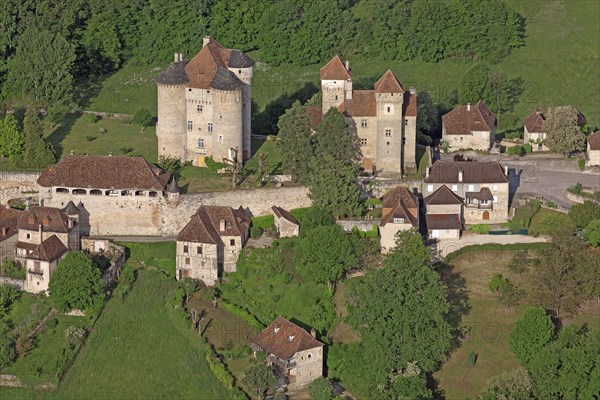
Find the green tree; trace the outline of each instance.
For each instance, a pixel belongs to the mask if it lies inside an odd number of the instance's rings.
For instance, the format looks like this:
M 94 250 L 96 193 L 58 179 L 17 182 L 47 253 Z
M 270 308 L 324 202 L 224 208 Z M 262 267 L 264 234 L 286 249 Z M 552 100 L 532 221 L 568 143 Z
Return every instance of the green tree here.
M 139 109 L 138 109 L 135 113 L 133 117 L 133 123 L 140 126 L 142 132 L 149 126 L 151 125 L 152 121 L 152 115 L 148 109 L 144 107 Z
M 585 229 L 592 221 L 600 219 L 600 205 L 597 204 L 590 200 L 586 200 L 582 203 L 573 205 L 569 213 L 571 219 L 579 229 Z
M 254 392 L 258 399 L 262 399 L 263 395 L 274 388 L 276 381 L 275 377 L 271 371 L 262 363 L 254 360 L 244 372 L 241 379 L 244 384 Z
M 13 115 L 7 115 L 2 119 L 0 119 L 0 157 L 7 157 L 13 161 L 17 159 L 21 154 L 24 143 L 23 133 L 19 130 L 17 122 Z
M 49 287 L 51 297 L 56 307 L 62 311 L 66 311 L 70 309 L 86 309 L 93 308 L 103 301 L 103 284 L 101 279 L 99 270 L 88 256 L 82 252 L 69 252 L 65 258 L 59 262 L 57 269 L 52 275 L 50 280 Z
M 406 256 L 426 262 L 430 259 L 430 255 L 424 243 L 421 235 L 416 228 L 411 228 L 411 229 L 398 232 L 396 235 L 396 244 L 395 253 L 400 253 Z
M 179 286 L 183 289 L 185 296 L 185 302 L 187 303 L 193 295 L 199 288 L 199 286 L 198 281 L 188 277 L 187 277 L 179 281 Z
M 480 64 L 476 64 L 468 70 L 463 77 L 460 86 L 460 92 L 459 101 L 463 104 L 470 103 L 475 104 L 479 99 L 484 99 L 486 92 L 490 70 L 486 65 Z
M 592 246 L 596 247 L 600 245 L 600 219 L 596 219 L 591 221 L 585 229 L 585 236 L 588 241 Z
M 332 225 L 312 228 L 309 233 L 302 238 L 301 245 L 301 250 L 303 269 L 318 283 L 327 283 L 331 293 L 335 287 L 336 282 L 343 277 L 346 272 L 355 266 L 357 262 L 357 258 L 350 239 L 347 233 L 339 225 Z
M 316 130 L 314 151 L 318 160 L 323 163 L 323 168 L 327 168 L 329 159 L 340 160 L 349 163 L 357 162 L 361 156 L 358 137 L 356 134 L 351 132 L 345 118 L 342 113 L 331 107 L 323 116 L 322 122 L 317 126 Z
M 499 375 L 494 376 L 489 379 L 485 391 L 479 396 L 479 400 L 533 400 L 532 382 L 526 370 L 519 368 L 509 372 L 505 372 Z
M 63 120 L 69 111 L 69 107 L 65 105 L 58 103 L 54 103 L 49 106 L 48 111 L 48 118 L 51 123 L 51 129 L 57 124 Z
M 307 160 L 313 155 L 313 150 L 311 140 L 311 125 L 310 120 L 305 108 L 301 105 L 298 100 L 280 118 L 278 123 L 279 131 L 277 144 L 280 150 L 283 162 L 284 169 L 290 173 L 295 181 L 301 180 L 307 178 Z
M 242 0 L 216 0 L 211 4 L 210 27 L 210 33 L 224 46 L 240 49 L 244 51 L 254 50 L 258 48 L 257 38 L 261 30 L 260 20 L 265 10 L 270 3 L 266 0 L 259 0 L 250 2 Z M 237 29 L 231 29 L 234 25 Z
M 536 353 L 540 351 L 543 347 L 553 339 L 555 328 L 550 318 L 542 308 L 538 307 L 534 307 L 527 310 L 524 317 L 516 323 L 514 328 L 510 334 L 510 349 L 520 362 L 525 366 L 527 366 Z
M 546 144 L 550 150 L 565 156 L 570 156 L 573 152 L 585 149 L 586 141 L 579 125 L 579 114 L 576 108 L 572 106 L 560 106 L 556 107 L 549 107 L 545 115 L 545 119 L 543 123 L 543 128 L 546 133 Z
M 297 219 L 301 227 L 300 232 L 301 236 L 307 235 L 313 228 L 321 226 L 329 226 L 334 224 L 334 222 L 331 214 L 324 210 L 315 206 L 311 206 Z
M 18 161 L 17 164 L 22 167 L 41 169 L 53 164 L 56 160 L 56 158 L 51 144 L 45 141 L 43 137 L 43 125 L 38 112 L 35 107 L 30 106 L 26 112 L 24 122 L 24 140 L 22 156 Z
M 417 116 L 416 125 L 418 132 L 432 139 L 440 128 L 440 118 L 438 109 L 429 93 L 425 91 L 420 91 L 417 96 Z M 427 145 L 431 144 L 431 139 L 426 143 L 421 143 Z
M 311 383 L 308 388 L 309 395 L 311 400 L 332 400 L 333 396 L 334 388 L 330 380 L 324 377 L 320 377 L 312 382 Z

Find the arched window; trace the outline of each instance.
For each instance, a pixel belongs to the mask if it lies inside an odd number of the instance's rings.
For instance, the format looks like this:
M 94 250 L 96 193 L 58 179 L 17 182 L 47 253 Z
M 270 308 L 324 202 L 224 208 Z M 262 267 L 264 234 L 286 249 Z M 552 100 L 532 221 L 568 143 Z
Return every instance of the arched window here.
M 84 189 L 73 189 L 72 192 L 72 194 L 83 195 L 87 194 L 87 191 Z
M 56 193 L 69 193 L 69 190 L 66 188 L 56 188 Z
M 157 192 L 153 191 L 151 191 L 148 193 L 149 197 L 157 197 Z
M 90 191 L 90 195 L 102 195 L 102 191 L 97 189 L 93 189 Z

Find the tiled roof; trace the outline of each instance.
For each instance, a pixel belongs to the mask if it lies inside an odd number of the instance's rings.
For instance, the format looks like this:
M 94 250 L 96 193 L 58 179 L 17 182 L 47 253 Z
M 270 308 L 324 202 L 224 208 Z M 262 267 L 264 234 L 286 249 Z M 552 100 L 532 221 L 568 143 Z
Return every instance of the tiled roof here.
M 418 222 L 419 202 L 415 194 L 405 187 L 401 186 L 398 186 L 386 194 L 383 198 L 383 202 L 382 206 L 383 212 L 382 219 L 379 226 L 384 226 L 395 218 L 403 218 L 409 222 L 414 226 L 416 226 Z
M 346 99 L 338 108 L 339 111 L 347 116 L 358 117 L 377 116 L 377 107 L 375 95 L 375 90 L 353 90 L 352 99 Z
M 493 196 L 489 188 L 483 187 L 485 188 L 481 188 L 479 192 L 466 192 L 465 195 L 466 198 L 470 198 L 480 200 L 486 200 L 490 201 L 493 200 Z
M 189 81 L 185 69 L 186 65 L 188 64 L 189 60 L 184 60 L 171 63 L 164 72 L 163 72 L 156 78 L 156 82 L 161 84 L 172 85 L 186 85 Z
M 528 116 L 524 120 L 524 126 L 528 132 L 532 133 L 536 133 L 543 132 L 543 122 L 545 119 L 542 113 L 539 110 L 534 112 Z
M 23 211 L 21 210 L 0 206 L 0 242 L 11 237 L 17 233 L 17 225 L 19 217 L 23 214 Z
M 56 235 L 53 235 L 48 238 L 44 240 L 41 244 L 37 246 L 33 253 L 27 256 L 27 258 L 35 259 L 43 261 L 54 261 L 58 259 L 68 251 L 67 247 L 63 243 Z
M 375 91 L 377 93 L 404 93 L 404 90 L 401 84 L 389 68 L 382 76 L 374 85 Z
M 322 107 L 320 106 L 305 106 L 305 108 L 306 112 L 309 117 L 311 126 L 314 129 L 321 123 L 323 115 L 322 112 Z
M 298 352 L 325 346 L 315 338 L 307 331 L 295 324 L 280 316 L 273 322 L 273 323 L 259 333 L 252 341 L 252 343 L 263 349 L 267 353 L 272 354 L 283 360 L 289 360 Z
M 230 207 L 220 206 L 201 206 L 193 216 L 177 237 L 177 241 L 182 241 L 213 244 L 217 244 L 220 240 L 220 236 L 236 236 L 241 237 L 245 235 L 250 225 L 250 220 L 247 216 L 242 208 L 234 209 Z M 220 222 L 222 219 L 226 222 L 224 231 L 220 231 Z
M 67 204 L 62 210 L 69 216 L 73 216 L 81 214 L 80 213 L 80 211 L 74 203 L 70 200 Z
M 336 55 L 326 65 L 320 69 L 320 80 L 347 80 L 351 79 L 351 73 L 345 66 L 340 57 Z
M 292 214 L 286 210 L 282 208 L 277 206 L 273 206 L 272 209 L 274 213 L 277 218 L 283 218 L 296 225 L 300 225 L 299 224 Z
M 587 140 L 590 147 L 590 150 L 600 150 L 600 131 L 597 131 L 588 136 Z
M 40 224 L 44 232 L 66 233 L 70 232 L 73 228 L 69 228 L 68 223 L 69 218 L 65 212 L 59 208 L 49 207 L 40 207 L 34 206 L 23 212 L 19 218 L 17 226 L 18 229 L 38 231 Z
M 492 131 L 496 122 L 496 117 L 494 113 L 490 111 L 483 101 L 479 100 L 475 106 L 471 105 L 470 110 L 468 105 L 462 105 L 458 106 L 442 117 L 445 133 L 449 135 L 462 135 L 469 134 L 473 131 Z
M 237 90 L 243 86 L 243 82 L 232 72 L 227 68 L 244 68 L 254 66 L 254 61 L 242 52 L 237 50 L 225 49 L 215 40 L 211 38 L 193 58 L 186 64 L 184 69 L 189 82 L 187 87 L 205 89 L 213 88 L 223 90 Z
M 509 182 L 509 178 L 504 173 L 502 166 L 497 162 L 456 161 L 436 161 L 430 168 L 429 176 L 424 179 L 424 183 L 442 183 L 446 184 L 455 183 L 505 183 Z M 462 182 L 459 182 L 459 171 L 463 171 L 463 177 Z
M 456 194 L 445 185 L 442 185 L 436 190 L 431 194 L 424 199 L 426 205 L 441 205 L 458 204 L 462 204 L 463 202 L 462 198 Z
M 37 180 L 38 184 L 43 187 L 53 187 L 60 186 L 74 188 L 120 189 L 156 190 L 163 191 L 171 177 L 171 173 L 151 164 L 141 157 L 113 156 L 87 156 L 71 155 L 62 159 L 58 163 L 47 168 Z
M 426 222 L 428 230 L 435 229 L 461 229 L 462 225 L 458 214 L 426 214 Z
M 416 94 L 412 94 L 409 92 L 405 92 L 404 95 L 403 109 L 404 113 L 405 116 L 409 116 L 416 117 L 417 115 L 417 96 Z

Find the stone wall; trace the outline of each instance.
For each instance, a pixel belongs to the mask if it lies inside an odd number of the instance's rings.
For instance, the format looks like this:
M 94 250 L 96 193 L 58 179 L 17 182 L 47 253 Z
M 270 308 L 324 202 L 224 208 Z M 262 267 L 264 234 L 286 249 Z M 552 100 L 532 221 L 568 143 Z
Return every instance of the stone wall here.
M 340 226 L 347 232 L 351 232 L 354 227 L 360 230 L 365 231 L 370 231 L 373 227 L 373 225 L 379 225 L 381 219 L 364 220 L 346 219 L 341 220 L 337 220 L 336 223 Z
M 6 205 L 10 199 L 28 197 L 32 197 L 37 198 L 38 186 L 36 181 L 40 174 L 38 173 L 24 173 L 0 171 L 0 205 Z
M 15 286 L 20 290 L 23 290 L 25 282 L 24 280 L 15 279 L 6 277 L 0 277 L 0 284 L 9 284 Z
M 414 188 L 417 188 L 420 192 L 421 184 L 420 180 L 392 179 L 366 179 L 361 182 L 360 186 L 361 186 L 363 191 L 366 192 L 373 197 L 382 197 L 384 194 L 398 186 L 404 186 L 413 191 Z M 370 181 L 373 184 L 369 184 Z

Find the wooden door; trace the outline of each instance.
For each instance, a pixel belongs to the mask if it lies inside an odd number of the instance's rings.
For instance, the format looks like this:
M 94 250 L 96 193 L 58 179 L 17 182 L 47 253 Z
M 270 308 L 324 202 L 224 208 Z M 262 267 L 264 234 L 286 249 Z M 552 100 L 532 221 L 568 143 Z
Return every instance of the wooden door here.
M 490 216 L 488 211 L 484 211 L 483 214 L 483 220 L 489 220 Z

